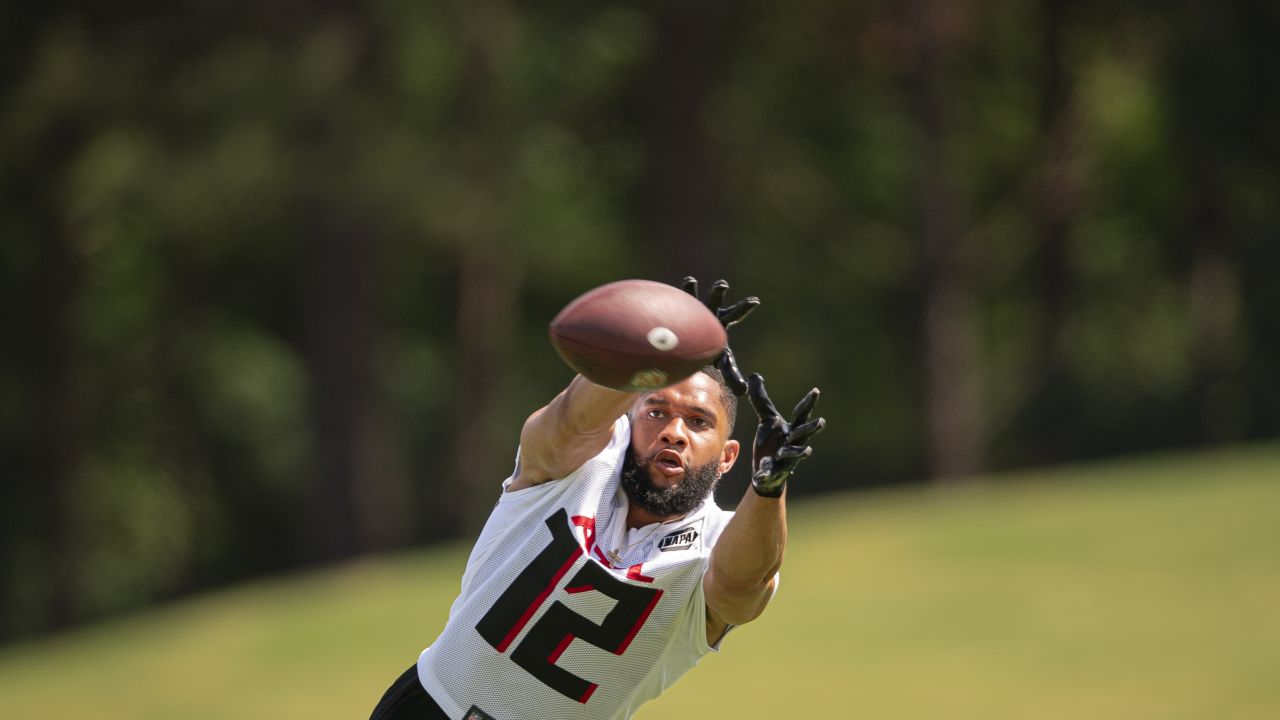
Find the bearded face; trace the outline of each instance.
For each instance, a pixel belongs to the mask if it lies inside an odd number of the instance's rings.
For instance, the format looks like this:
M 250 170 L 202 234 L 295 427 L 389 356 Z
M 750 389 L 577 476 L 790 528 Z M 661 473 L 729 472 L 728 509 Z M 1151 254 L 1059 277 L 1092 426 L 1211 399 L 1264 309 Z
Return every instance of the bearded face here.
M 719 461 L 713 461 L 701 466 L 688 468 L 680 482 L 673 486 L 664 488 L 653 482 L 651 469 L 655 459 L 649 458 L 641 463 L 633 450 L 625 454 L 621 478 L 621 485 L 631 501 L 648 512 L 661 517 L 685 515 L 698 507 L 714 490 L 720 478 Z

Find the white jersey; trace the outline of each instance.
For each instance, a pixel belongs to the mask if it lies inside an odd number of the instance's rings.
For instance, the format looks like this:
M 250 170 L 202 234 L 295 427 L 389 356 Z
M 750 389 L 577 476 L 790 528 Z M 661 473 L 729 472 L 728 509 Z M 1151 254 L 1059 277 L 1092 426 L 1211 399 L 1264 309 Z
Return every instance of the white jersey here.
M 607 720 L 630 717 L 642 703 L 659 695 L 712 649 L 707 643 L 703 578 L 712 546 L 733 514 L 717 507 L 711 498 L 682 520 L 626 530 L 628 499 L 619 484 L 622 463 L 630 444 L 630 423 L 625 416 L 616 423 L 610 445 L 565 478 L 501 495 L 468 560 L 460 593 L 439 638 L 421 654 L 417 667 L 421 683 L 450 718 L 510 720 Z

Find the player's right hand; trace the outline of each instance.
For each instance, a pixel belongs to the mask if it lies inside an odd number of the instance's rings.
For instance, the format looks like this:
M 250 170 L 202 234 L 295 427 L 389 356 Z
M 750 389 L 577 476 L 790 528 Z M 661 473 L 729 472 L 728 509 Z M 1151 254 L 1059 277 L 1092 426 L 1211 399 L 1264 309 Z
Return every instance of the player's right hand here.
M 721 279 L 714 282 L 702 302 L 717 318 L 726 330 L 744 319 L 761 304 L 756 296 L 750 296 L 725 308 L 720 307 L 730 286 L 725 280 Z M 725 351 L 717 361 L 716 365 L 723 375 L 728 386 L 735 395 L 742 396 L 748 392 L 748 386 L 736 363 L 736 359 L 731 349 L 726 347 Z M 681 283 L 681 288 L 695 297 L 698 298 L 698 282 L 693 276 L 686 276 Z

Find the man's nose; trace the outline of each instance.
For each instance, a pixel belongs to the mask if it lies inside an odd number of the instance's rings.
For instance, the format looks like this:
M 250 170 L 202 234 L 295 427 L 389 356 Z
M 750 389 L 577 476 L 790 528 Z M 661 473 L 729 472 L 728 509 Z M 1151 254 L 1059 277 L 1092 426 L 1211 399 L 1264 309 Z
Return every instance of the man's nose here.
M 674 446 L 683 447 L 687 444 L 686 428 L 681 418 L 672 418 L 670 422 L 664 427 L 660 435 L 661 441 L 665 444 Z

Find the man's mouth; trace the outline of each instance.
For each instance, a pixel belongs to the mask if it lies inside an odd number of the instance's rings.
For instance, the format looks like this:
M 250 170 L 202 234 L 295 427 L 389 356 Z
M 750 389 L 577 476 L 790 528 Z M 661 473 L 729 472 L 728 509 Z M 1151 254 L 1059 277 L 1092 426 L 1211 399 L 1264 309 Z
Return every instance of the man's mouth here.
M 681 474 L 685 471 L 685 467 L 683 459 L 678 452 L 669 449 L 665 449 L 660 451 L 654 456 L 653 465 L 659 469 L 663 474 L 670 477 Z

